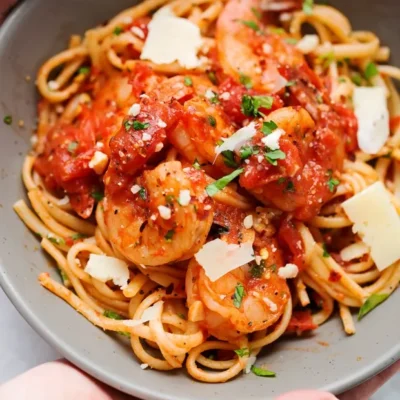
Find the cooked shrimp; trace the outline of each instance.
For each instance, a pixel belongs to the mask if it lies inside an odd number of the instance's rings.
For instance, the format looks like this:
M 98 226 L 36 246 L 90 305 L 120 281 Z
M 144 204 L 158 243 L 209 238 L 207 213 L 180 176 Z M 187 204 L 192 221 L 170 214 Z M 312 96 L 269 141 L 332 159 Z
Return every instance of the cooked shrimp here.
M 249 265 L 245 265 L 234 270 L 212 283 L 195 259 L 190 262 L 186 278 L 186 284 L 187 300 L 189 307 L 196 301 L 200 301 L 204 308 L 204 320 L 199 322 L 209 334 L 221 340 L 234 340 L 245 334 L 261 330 L 267 328 L 278 321 L 290 296 L 290 292 L 285 280 L 279 277 L 276 272 L 281 260 L 277 254 L 277 246 L 272 239 L 264 243 L 266 252 L 272 254 L 267 260 L 263 261 L 258 265 L 254 262 Z
M 183 168 L 180 162 L 174 161 L 161 164 L 153 170 L 146 170 L 137 178 L 132 178 L 131 185 L 125 184 L 119 192 L 114 186 L 109 190 L 106 182 L 106 197 L 104 202 L 106 221 L 113 246 L 128 259 L 134 263 L 155 266 L 190 258 L 200 249 L 205 242 L 212 223 L 213 213 L 212 201 L 205 193 L 206 182 L 204 173 L 191 167 Z
M 261 36 L 262 23 L 257 16 L 257 11 L 261 13 L 260 6 L 260 0 L 230 0 L 224 9 L 218 20 L 216 35 L 219 60 L 223 69 L 226 74 L 235 77 L 239 82 L 241 74 L 251 78 L 254 88 L 269 93 L 273 93 L 280 90 L 284 85 L 284 81 L 279 72 L 277 62 L 269 56 L 273 51 L 269 41 L 278 35 Z M 279 49 L 281 54 L 285 54 Z M 262 51 L 266 49 L 269 51 Z

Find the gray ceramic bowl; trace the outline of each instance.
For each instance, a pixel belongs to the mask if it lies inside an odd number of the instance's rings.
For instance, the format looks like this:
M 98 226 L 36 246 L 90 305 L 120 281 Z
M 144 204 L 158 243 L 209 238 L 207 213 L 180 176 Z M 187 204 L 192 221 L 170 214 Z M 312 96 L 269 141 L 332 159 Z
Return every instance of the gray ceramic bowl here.
M 169 373 L 140 369 L 139 364 L 126 344 L 114 336 L 106 334 L 92 325 L 70 307 L 41 287 L 36 280 L 40 271 L 48 271 L 57 276 L 44 255 L 38 249 L 38 242 L 12 211 L 13 201 L 26 196 L 19 176 L 23 159 L 30 146 L 29 138 L 35 125 L 37 96 L 34 85 L 25 81 L 26 74 L 33 77 L 44 60 L 64 48 L 70 34 L 80 32 L 106 20 L 122 9 L 132 5 L 133 0 L 27 0 L 15 11 L 0 29 L 0 117 L 10 113 L 15 121 L 12 126 L 0 125 L 0 281 L 9 298 L 34 329 L 69 360 L 100 380 L 127 393 L 146 399 L 172 400 L 235 399 L 271 399 L 286 391 L 302 388 L 319 388 L 338 394 L 369 378 L 400 358 L 400 324 L 398 319 L 399 291 L 380 307 L 357 324 L 357 335 L 347 338 L 337 317 L 326 323 L 312 337 L 284 340 L 266 349 L 261 358 L 278 374 L 276 379 L 259 378 L 251 373 L 224 384 L 204 384 L 193 381 L 183 370 Z M 400 66 L 400 52 L 398 46 L 400 35 L 400 2 L 396 0 L 368 0 L 331 2 L 343 9 L 352 19 L 356 28 L 374 30 L 394 51 L 393 62 Z M 24 119 L 26 128 L 21 129 L 17 127 L 17 119 Z

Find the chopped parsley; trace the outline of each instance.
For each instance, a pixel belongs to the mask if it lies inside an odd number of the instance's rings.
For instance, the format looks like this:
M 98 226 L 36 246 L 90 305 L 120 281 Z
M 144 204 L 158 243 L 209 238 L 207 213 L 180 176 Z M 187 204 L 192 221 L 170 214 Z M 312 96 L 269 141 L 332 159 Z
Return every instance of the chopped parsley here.
M 383 302 L 389 297 L 389 293 L 375 293 L 368 297 L 361 307 L 359 311 L 358 318 L 358 320 L 360 320 L 367 314 Z
M 212 197 L 216 194 L 223 189 L 238 176 L 245 170 L 241 168 L 234 171 L 230 174 L 219 179 L 213 183 L 208 185 L 206 188 L 206 191 L 209 196 Z
M 177 313 L 178 317 L 184 320 L 186 320 L 186 318 L 184 314 L 182 313 L 178 313 L 178 315 Z
M 323 252 L 323 257 L 325 258 L 329 258 L 330 256 L 330 254 L 327 248 L 327 247 L 326 243 L 324 243 L 322 244 Z
M 47 235 L 47 239 L 52 243 L 58 245 L 65 245 L 65 240 L 61 238 L 57 238 L 53 236 L 49 235 Z
M 119 314 L 113 311 L 109 310 L 105 310 L 103 314 L 105 317 L 116 320 L 123 320 L 123 317 Z
M 241 73 L 240 76 L 240 83 L 246 87 L 246 89 L 251 89 L 253 86 L 252 81 L 250 77 L 246 75 Z
M 287 183 L 285 188 L 284 191 L 284 192 L 288 193 L 286 192 L 294 193 L 295 191 L 295 187 L 293 181 L 289 180 Z
M 265 264 L 263 260 L 262 260 L 259 265 L 255 262 L 253 262 L 250 269 L 249 270 L 250 275 L 254 278 L 261 278 L 264 272 L 265 268 Z
M 240 357 L 248 357 L 250 354 L 250 350 L 247 348 L 239 348 L 241 349 L 237 349 L 233 351 Z
M 303 2 L 302 9 L 305 14 L 310 15 L 311 15 L 313 11 L 314 1 L 312 0 L 304 0 Z
M 113 35 L 119 36 L 123 31 L 123 30 L 120 26 L 116 26 L 113 32 L 115 34 Z
M 286 154 L 282 151 L 278 149 L 278 150 L 269 151 L 264 154 L 265 158 L 268 162 L 274 166 L 277 166 L 277 160 L 282 160 L 286 158 Z
M 291 81 L 287 81 L 287 84 L 286 82 L 285 87 L 290 87 L 295 85 L 296 83 L 296 81 L 294 80 L 289 80 Z
M 11 125 L 13 120 L 12 116 L 10 115 L 6 115 L 5 117 L 4 115 L 3 122 L 7 125 Z
M 64 270 L 63 271 L 60 267 L 58 270 L 60 274 L 62 281 L 64 285 L 65 286 L 70 285 L 70 282 L 68 277 Z
M 208 77 L 211 82 L 215 85 L 219 84 L 218 83 L 218 81 L 216 75 L 214 71 L 209 71 L 207 74 Z
M 135 120 L 132 125 L 135 130 L 142 130 L 146 129 L 151 125 L 148 123 L 143 123 L 139 121 Z
M 241 283 L 238 283 L 235 288 L 235 291 L 233 297 L 233 303 L 236 308 L 240 308 L 242 303 L 243 297 L 245 296 L 245 292 L 244 287 Z
M 256 18 L 260 20 L 262 17 L 262 16 L 261 12 L 254 7 L 252 7 L 251 10 L 256 17 Z
M 86 238 L 88 237 L 88 235 L 80 233 L 76 233 L 71 236 L 71 239 L 74 241 Z
M 124 318 L 119 314 L 113 311 L 109 310 L 105 310 L 103 314 L 105 317 L 116 320 L 123 320 Z M 126 332 L 116 332 L 119 334 L 123 336 L 125 336 L 130 337 L 130 333 Z
M 192 86 L 193 86 L 193 82 L 191 77 L 187 76 L 184 79 L 184 85 L 189 87 Z
M 237 168 L 238 166 L 235 160 L 233 151 L 227 150 L 221 153 L 223 157 L 225 165 L 228 167 L 233 168 Z
M 329 52 L 321 55 L 317 58 L 321 61 L 324 68 L 328 68 L 331 63 L 335 60 L 335 56 L 332 50 Z
M 195 159 L 193 164 L 193 168 L 197 169 L 195 170 L 200 170 L 201 168 L 201 166 L 198 160 L 196 159 Z
M 341 83 L 346 83 L 347 81 L 345 77 L 339 77 L 338 82 Z
M 251 368 L 251 371 L 256 375 L 262 377 L 275 377 L 276 375 L 276 373 L 275 372 L 260 368 L 253 365 Z
M 244 115 L 254 117 L 264 116 L 264 114 L 259 111 L 260 108 L 271 109 L 273 102 L 273 97 L 269 96 L 256 96 L 244 95 L 242 99 L 241 109 Z
M 213 94 L 213 97 L 209 98 L 209 100 L 212 104 L 216 104 L 220 103 L 219 98 L 217 93 L 213 92 L 214 96 Z
M 143 200 L 146 200 L 147 198 L 147 193 L 145 188 L 143 187 L 142 186 L 138 193 L 140 198 Z
M 287 178 L 283 177 L 280 177 L 277 181 L 278 184 L 282 184 L 286 182 Z
M 259 149 L 258 146 L 254 146 L 254 147 L 247 145 L 240 148 L 240 156 L 242 160 L 244 160 L 248 158 L 252 155 L 258 154 L 259 153 Z
M 176 232 L 172 229 L 173 230 L 169 230 L 164 237 L 167 242 L 172 242 L 173 237 L 175 233 Z
M 216 127 L 217 123 L 217 122 L 214 116 L 210 115 L 208 115 L 207 119 L 210 126 L 215 127 Z
M 79 67 L 78 74 L 86 75 L 90 73 L 90 67 L 81 67 L 80 69 Z
M 263 122 L 262 131 L 264 135 L 268 135 L 272 133 L 272 132 L 278 128 L 278 127 L 274 121 L 266 121 L 268 122 Z
M 271 27 L 269 28 L 271 32 L 276 34 L 281 35 L 285 33 L 286 32 L 283 28 L 277 27 Z
M 355 85 L 360 86 L 362 85 L 362 77 L 360 73 L 359 73 L 356 72 L 351 75 L 351 79 L 352 81 Z
M 293 45 L 297 44 L 298 42 L 298 40 L 294 38 L 286 38 L 284 39 L 286 43 Z
M 240 21 L 241 23 L 251 29 L 256 32 L 258 32 L 260 31 L 260 27 L 259 26 L 255 21 L 241 20 Z
M 104 198 L 104 193 L 99 191 L 96 191 L 91 193 L 91 197 L 95 199 L 98 203 L 99 202 Z
M 328 177 L 327 186 L 328 184 L 329 191 L 333 193 L 335 191 L 336 185 L 337 187 L 340 183 L 340 181 L 332 177 L 333 171 L 330 169 L 329 169 L 326 174 Z
M 70 154 L 74 154 L 79 144 L 77 141 L 73 141 L 68 144 L 67 149 Z
M 375 63 L 371 62 L 369 62 L 366 67 L 364 71 L 364 75 L 365 77 L 368 81 L 375 76 L 379 74 L 379 72 Z
M 174 200 L 175 200 L 175 197 L 172 195 L 167 195 L 165 198 L 167 206 L 168 205 L 172 205 Z

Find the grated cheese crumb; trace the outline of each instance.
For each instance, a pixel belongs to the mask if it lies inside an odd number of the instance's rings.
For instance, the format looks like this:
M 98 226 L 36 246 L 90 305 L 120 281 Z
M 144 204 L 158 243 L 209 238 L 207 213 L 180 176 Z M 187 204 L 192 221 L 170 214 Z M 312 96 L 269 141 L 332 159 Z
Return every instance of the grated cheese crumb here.
M 171 217 L 171 209 L 165 206 L 161 205 L 162 206 L 158 206 L 159 213 L 162 219 L 169 220 Z
M 189 205 L 191 200 L 190 190 L 181 190 L 179 194 L 179 203 L 180 205 L 185 206 Z
M 279 268 L 278 272 L 278 276 L 282 277 L 280 278 L 288 279 L 295 278 L 298 274 L 299 270 L 297 266 L 297 265 L 289 263 L 290 264 L 287 264 L 283 267 Z
M 251 229 L 253 225 L 253 217 L 250 213 L 250 215 L 248 215 L 244 218 L 243 223 L 244 227 L 247 229 Z
M 141 110 L 141 108 L 140 104 L 136 103 L 132 105 L 128 112 L 128 114 L 135 117 L 136 116 L 138 116 Z

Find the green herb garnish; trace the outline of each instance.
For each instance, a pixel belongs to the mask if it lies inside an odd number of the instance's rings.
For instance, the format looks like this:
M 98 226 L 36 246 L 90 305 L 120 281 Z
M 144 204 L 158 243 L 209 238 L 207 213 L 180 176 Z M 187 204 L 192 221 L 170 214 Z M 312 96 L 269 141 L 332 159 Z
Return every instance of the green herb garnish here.
M 296 45 L 298 42 L 298 40 L 294 38 L 286 38 L 284 39 L 286 43 L 293 45 Z
M 227 167 L 233 168 L 237 168 L 238 166 L 235 160 L 233 151 L 227 150 L 225 151 L 224 151 L 220 154 L 223 156 L 224 162 Z
M 337 185 L 338 186 L 340 183 L 340 181 L 336 179 L 332 178 L 330 178 L 327 183 L 328 187 L 330 192 L 334 192 Z
M 98 203 L 99 202 L 104 198 L 104 193 L 102 192 L 96 191 L 91 193 L 91 197 L 95 199 Z
M 73 141 L 68 144 L 67 149 L 69 153 L 74 154 L 79 144 L 77 141 Z
M 376 293 L 368 297 L 361 307 L 359 311 L 358 318 L 358 320 L 360 320 L 367 314 L 383 302 L 389 297 L 389 294 L 385 293 L 381 293 L 381 294 Z
M 184 85 L 189 87 L 192 86 L 193 86 L 193 82 L 191 77 L 187 76 L 184 79 Z
M 86 238 L 88 237 L 88 235 L 80 233 L 76 233 L 71 236 L 71 239 L 74 241 Z
M 364 71 L 364 75 L 367 80 L 369 80 L 375 76 L 379 74 L 379 72 L 375 63 L 371 62 L 369 62 L 366 67 Z
M 253 31 L 258 32 L 260 31 L 260 27 L 258 25 L 255 21 L 252 21 L 240 20 L 241 23 L 246 26 L 253 30 Z
M 293 193 L 295 192 L 295 187 L 293 181 L 289 180 L 286 185 L 286 189 L 285 187 L 284 192 L 288 192 Z
M 173 230 L 169 230 L 164 237 L 167 242 L 172 242 L 173 237 L 175 233 L 176 232 L 172 229 Z
M 236 308 L 240 308 L 242 303 L 243 297 L 245 296 L 245 292 L 244 287 L 241 283 L 238 283 L 235 288 L 235 291 L 233 297 L 233 303 Z
M 257 146 L 251 147 L 253 146 L 245 145 L 247 146 L 243 146 L 240 150 L 240 156 L 242 160 L 249 158 L 252 155 L 258 154 L 259 153 L 259 149 Z
M 193 164 L 193 168 L 197 169 L 195 170 L 200 170 L 201 168 L 201 166 L 198 160 L 196 158 Z
M 263 260 L 262 260 L 259 265 L 255 262 L 253 262 L 250 269 L 249 270 L 250 275 L 254 278 L 261 278 L 264 272 L 265 268 L 265 264 Z
M 178 316 L 179 317 L 184 320 L 186 320 L 186 318 L 184 314 L 183 313 L 179 313 L 177 314 Z
M 113 311 L 109 310 L 105 310 L 103 314 L 105 317 L 116 320 L 123 320 L 124 318 L 119 314 Z M 125 336 L 130 337 L 130 333 L 126 332 L 116 332 L 119 334 L 123 336 Z
M 219 179 L 213 183 L 208 185 L 206 188 L 206 191 L 209 196 L 212 197 L 216 194 L 223 189 L 238 176 L 245 170 L 241 168 L 234 171 L 230 174 Z
M 52 237 L 49 233 L 49 235 L 47 235 L 47 239 L 52 243 L 58 245 L 65 245 L 65 240 L 61 238 L 57 238 L 53 236 Z
M 262 131 L 264 135 L 268 135 L 272 133 L 272 132 L 278 128 L 278 127 L 274 121 L 266 121 L 268 122 L 263 122 Z
M 276 375 L 276 373 L 272 371 L 267 370 L 257 367 L 253 365 L 251 368 L 251 371 L 256 375 L 262 377 L 275 377 Z
M 3 122 L 7 125 L 11 125 L 13 120 L 11 115 L 6 115 L 5 117 L 4 115 Z
M 146 200 L 147 198 L 147 193 L 145 188 L 143 187 L 142 186 L 138 193 L 140 198 L 143 200 Z
M 90 67 L 81 67 L 80 69 L 79 67 L 78 74 L 86 75 L 90 73 Z
M 294 80 L 290 80 L 292 81 L 288 81 L 285 85 L 285 87 L 290 87 L 295 85 L 296 83 L 296 81 Z
M 211 115 L 208 115 L 207 119 L 210 126 L 215 127 L 216 127 L 217 123 L 215 117 Z
M 303 3 L 302 8 L 304 13 L 308 15 L 311 15 L 313 11 L 314 1 L 312 0 L 304 0 Z
M 261 12 L 254 7 L 252 7 L 251 10 L 256 17 L 256 18 L 260 20 L 262 17 L 262 16 Z
M 329 258 L 330 256 L 330 254 L 327 248 L 327 247 L 326 243 L 324 243 L 322 244 L 323 252 L 323 257 L 325 258 Z
M 256 96 L 244 95 L 242 99 L 241 109 L 244 115 L 253 117 L 266 116 L 258 110 L 261 108 L 271 109 L 273 102 L 273 97 L 269 96 Z
M 322 62 L 324 68 L 328 68 L 331 63 L 335 60 L 335 56 L 332 50 L 329 52 L 321 55 L 317 58 Z
M 270 32 L 280 35 L 284 34 L 286 32 L 283 28 L 277 27 L 271 27 L 269 28 Z
M 246 89 L 251 89 L 253 86 L 252 81 L 250 77 L 241 73 L 240 76 L 240 83 L 246 87 Z
M 119 36 L 123 31 L 123 30 L 120 26 L 116 26 L 118 27 L 115 27 L 114 32 L 113 30 L 114 35 Z
M 135 120 L 132 125 L 135 130 L 142 130 L 146 129 L 151 125 L 148 123 L 143 123 L 139 121 Z
M 360 74 L 356 72 L 351 75 L 351 79 L 354 84 L 358 86 L 361 86 L 362 84 L 362 78 L 361 74 Z
M 278 149 L 278 150 L 269 151 L 264 154 L 265 158 L 268 162 L 274 166 L 277 166 L 277 160 L 282 160 L 286 158 L 286 154 L 282 151 Z
M 218 81 L 216 75 L 214 71 L 211 71 L 207 72 L 207 75 L 210 81 L 215 85 L 219 84 L 218 83 Z
M 233 351 L 240 357 L 248 357 L 250 354 L 250 350 L 247 348 L 239 348 L 241 349 L 237 349 Z

